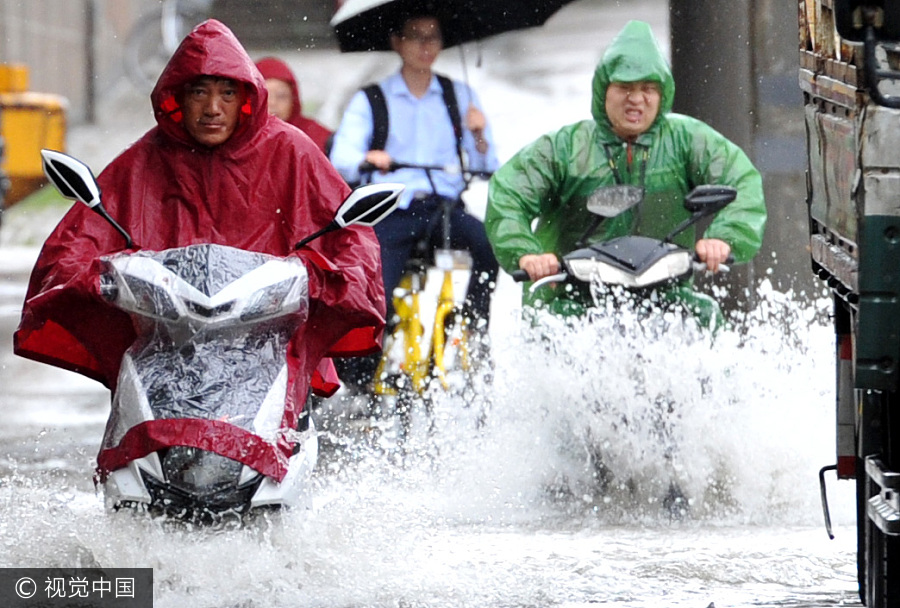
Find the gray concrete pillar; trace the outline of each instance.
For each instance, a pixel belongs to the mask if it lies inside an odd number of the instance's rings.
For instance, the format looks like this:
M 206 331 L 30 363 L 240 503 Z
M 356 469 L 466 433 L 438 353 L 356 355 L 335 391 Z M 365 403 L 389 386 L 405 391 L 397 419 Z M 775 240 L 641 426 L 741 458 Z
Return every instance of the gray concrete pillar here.
M 752 264 L 740 267 L 727 279 L 714 279 L 728 285 L 732 307 L 743 308 L 753 303 L 756 287 L 763 278 L 770 278 L 777 289 L 811 293 L 822 289 L 810 271 L 805 186 L 806 157 L 802 97 L 798 85 L 797 4 L 776 0 L 670 0 L 670 24 L 673 71 L 676 82 L 675 110 L 704 120 L 743 148 L 763 174 L 769 219 L 762 250 Z

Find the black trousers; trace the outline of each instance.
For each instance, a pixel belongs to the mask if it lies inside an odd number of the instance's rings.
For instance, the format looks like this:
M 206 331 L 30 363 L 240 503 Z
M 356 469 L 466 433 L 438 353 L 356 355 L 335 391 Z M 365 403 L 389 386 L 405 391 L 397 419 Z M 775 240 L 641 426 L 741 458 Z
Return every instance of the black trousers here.
M 473 264 L 465 298 L 464 311 L 470 318 L 474 326 L 485 325 L 489 322 L 491 300 L 499 268 L 481 221 L 466 212 L 461 201 L 431 196 L 413 200 L 408 209 L 397 209 L 375 227 L 381 250 L 384 285 L 387 303 L 387 317 L 389 324 L 393 315 L 392 293 L 399 283 L 408 260 L 414 254 L 417 243 L 423 240 L 428 242 L 432 251 L 443 246 L 443 234 L 442 211 L 448 208 L 450 223 L 450 248 L 468 251 L 472 257 Z

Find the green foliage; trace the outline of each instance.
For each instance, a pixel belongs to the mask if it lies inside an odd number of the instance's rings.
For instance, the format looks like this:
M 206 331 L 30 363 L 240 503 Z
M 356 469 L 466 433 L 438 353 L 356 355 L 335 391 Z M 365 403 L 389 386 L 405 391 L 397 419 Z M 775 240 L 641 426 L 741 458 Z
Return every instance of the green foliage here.
M 46 184 L 39 189 L 26 197 L 14 205 L 14 207 L 6 211 L 12 214 L 17 207 L 22 211 L 29 209 L 31 210 L 49 207 L 68 207 L 73 203 L 70 200 L 63 198 L 55 188 L 48 184 Z
M 53 228 L 66 212 L 75 203 L 64 198 L 51 185 L 46 185 L 3 211 L 0 226 L 0 246 L 6 247 L 13 246 L 36 247 L 41 245 Z

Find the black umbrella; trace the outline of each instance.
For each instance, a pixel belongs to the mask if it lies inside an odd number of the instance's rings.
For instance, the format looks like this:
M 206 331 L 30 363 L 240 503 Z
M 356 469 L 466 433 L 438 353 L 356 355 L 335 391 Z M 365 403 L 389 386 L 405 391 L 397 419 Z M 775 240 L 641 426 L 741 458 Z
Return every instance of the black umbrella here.
M 443 46 L 446 48 L 510 31 L 543 25 L 550 16 L 573 0 L 445 0 L 432 2 L 420 0 L 347 0 L 330 20 L 342 52 L 390 50 L 390 34 L 400 27 L 407 17 L 416 13 L 426 13 L 434 16 L 440 21 L 443 37 Z

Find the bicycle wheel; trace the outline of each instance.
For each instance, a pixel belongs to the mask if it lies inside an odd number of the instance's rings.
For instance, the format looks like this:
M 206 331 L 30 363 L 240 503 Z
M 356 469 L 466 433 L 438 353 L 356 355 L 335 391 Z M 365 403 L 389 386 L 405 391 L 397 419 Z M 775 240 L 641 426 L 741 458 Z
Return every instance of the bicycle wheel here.
M 374 395 L 380 400 L 382 418 L 394 418 L 397 424 L 397 441 L 402 447 L 411 432 L 413 411 L 419 394 L 415 382 L 417 366 L 416 362 L 418 350 L 410 347 L 411 342 L 407 332 L 414 331 L 419 327 L 411 318 L 398 324 L 384 339 L 383 352 L 375 374 L 374 385 Z
M 162 12 L 160 8 L 141 17 L 132 28 L 127 38 L 123 52 L 123 61 L 125 73 L 136 89 L 143 93 L 150 93 L 168 61 L 170 56 L 163 39 L 162 24 Z
M 123 50 L 123 62 L 126 75 L 136 88 L 143 93 L 150 93 L 178 45 L 196 25 L 208 17 L 211 4 L 211 0 L 167 0 L 164 4 L 141 17 L 131 29 Z
M 468 412 L 478 428 L 485 426 L 492 405 L 493 363 L 483 337 L 472 331 L 463 310 L 460 306 L 455 306 L 451 312 L 444 317 L 442 323 L 444 339 L 441 347 L 431 354 L 432 369 L 430 375 L 433 381 L 439 382 L 445 393 L 461 402 L 464 410 Z M 438 369 L 437 363 L 439 357 L 443 365 Z

